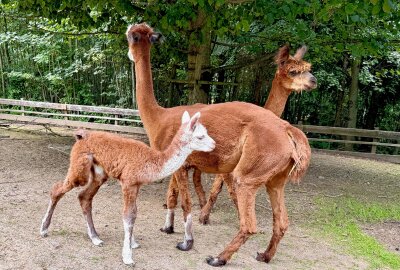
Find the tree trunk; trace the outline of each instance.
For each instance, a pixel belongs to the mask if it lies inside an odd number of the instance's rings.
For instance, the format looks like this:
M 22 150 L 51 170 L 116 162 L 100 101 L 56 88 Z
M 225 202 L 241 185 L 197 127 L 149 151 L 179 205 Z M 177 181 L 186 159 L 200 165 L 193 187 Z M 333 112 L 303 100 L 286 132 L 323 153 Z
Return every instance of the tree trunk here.
M 192 44 L 189 44 L 188 65 L 188 80 L 194 82 L 193 90 L 189 93 L 188 100 L 188 104 L 201 103 L 208 103 L 208 95 L 209 85 L 201 85 L 197 82 L 208 76 L 208 74 L 202 74 L 202 69 L 208 68 L 210 64 L 211 44 L 211 30 L 210 26 L 206 23 L 206 16 L 204 12 L 200 10 L 198 16 L 194 22 L 192 22 L 190 30 L 202 32 L 201 33 L 202 38 L 200 46 L 197 40 L 192 41 Z
M 338 91 L 337 96 L 336 107 L 336 111 L 334 125 L 336 127 L 341 127 L 343 122 L 342 121 L 342 117 L 345 99 L 345 90 L 347 87 L 347 71 L 346 73 L 348 66 L 348 59 L 347 55 L 344 55 L 343 64 L 343 70 L 345 74 L 346 74 L 341 83 L 341 90 Z
M 361 63 L 360 59 L 354 59 L 351 65 L 351 84 L 349 92 L 349 105 L 348 120 L 347 127 L 350 128 L 356 128 L 357 120 L 357 112 L 358 108 L 357 103 L 359 90 L 358 83 L 359 77 L 360 63 Z M 353 149 L 353 145 L 351 144 L 346 144 L 345 146 L 345 150 L 350 151 L 354 150 Z M 347 140 L 353 140 L 356 139 L 352 136 L 349 136 L 348 135 Z
M 259 67 L 256 68 L 256 73 L 253 92 L 253 100 L 254 104 L 259 105 L 261 105 L 262 93 L 263 82 L 262 69 Z
M 174 103 L 175 89 L 175 84 L 172 82 L 171 81 L 169 86 L 168 93 L 167 107 L 172 107 L 177 105 L 179 104 Z M 177 66 L 174 62 L 174 64 L 172 64 L 171 70 L 169 73 L 169 78 L 171 79 L 175 79 L 176 75 Z

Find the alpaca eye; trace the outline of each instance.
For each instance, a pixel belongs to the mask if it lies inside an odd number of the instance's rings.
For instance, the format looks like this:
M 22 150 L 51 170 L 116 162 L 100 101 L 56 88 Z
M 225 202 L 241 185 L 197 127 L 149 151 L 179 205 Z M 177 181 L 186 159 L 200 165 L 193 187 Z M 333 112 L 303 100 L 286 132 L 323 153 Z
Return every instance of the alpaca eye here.
M 205 137 L 206 136 L 202 136 L 198 137 L 199 140 L 203 140 Z
M 292 78 L 293 77 L 299 74 L 301 72 L 293 71 L 289 71 L 288 75 L 289 74 Z

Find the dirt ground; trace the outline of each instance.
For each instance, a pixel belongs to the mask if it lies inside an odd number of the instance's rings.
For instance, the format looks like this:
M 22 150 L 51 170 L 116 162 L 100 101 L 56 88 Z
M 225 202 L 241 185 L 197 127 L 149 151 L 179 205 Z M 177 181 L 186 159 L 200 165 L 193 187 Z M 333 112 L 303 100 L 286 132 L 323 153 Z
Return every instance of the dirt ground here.
M 39 227 L 47 206 L 50 186 L 56 181 L 64 179 L 68 166 L 69 158 L 68 154 L 73 141 L 71 137 L 59 137 L 49 134 L 31 134 L 0 129 L 0 269 L 128 269 L 123 264 L 121 259 L 123 228 L 121 216 L 122 200 L 119 184 L 115 181 L 110 181 L 101 188 L 94 200 L 94 222 L 105 246 L 99 247 L 93 246 L 86 234 L 86 227 L 77 198 L 79 189 L 72 190 L 61 200 L 56 209 L 47 239 L 39 236 Z M 250 238 L 223 269 L 368 269 L 368 263 L 344 253 L 339 247 L 313 235 L 307 227 L 307 220 L 314 207 L 313 197 L 318 195 L 327 196 L 339 196 L 352 193 L 354 197 L 367 198 L 371 196 L 400 201 L 400 165 L 388 163 L 314 153 L 311 166 L 305 179 L 298 185 L 289 184 L 286 189 L 286 197 L 290 221 L 290 227 L 278 248 L 278 252 L 270 264 L 266 265 L 255 260 L 256 252 L 265 250 L 271 234 L 272 215 L 265 191 L 261 189 L 257 197 L 257 213 L 259 233 Z M 183 226 L 180 208 L 176 211 L 175 234 L 165 235 L 159 229 L 165 220 L 164 199 L 168 184 L 166 180 L 160 183 L 144 186 L 140 193 L 137 216 L 134 232 L 137 240 L 142 246 L 134 251 L 135 269 L 214 269 L 206 264 L 205 258 L 210 255 L 217 255 L 232 238 L 238 230 L 237 214 L 224 189 L 211 216 L 211 225 L 203 226 L 197 222 L 199 211 L 198 199 L 193 196 L 195 222 L 194 226 L 195 246 L 190 252 L 179 252 L 174 245 L 183 238 Z M 400 244 L 399 237 L 399 223 L 387 223 L 383 231 L 379 232 L 383 227 L 376 229 L 372 226 L 366 228 L 390 249 L 398 249 Z M 212 176 L 204 176 L 203 183 L 207 191 L 210 187 Z M 385 236 L 388 230 L 392 232 L 392 236 Z

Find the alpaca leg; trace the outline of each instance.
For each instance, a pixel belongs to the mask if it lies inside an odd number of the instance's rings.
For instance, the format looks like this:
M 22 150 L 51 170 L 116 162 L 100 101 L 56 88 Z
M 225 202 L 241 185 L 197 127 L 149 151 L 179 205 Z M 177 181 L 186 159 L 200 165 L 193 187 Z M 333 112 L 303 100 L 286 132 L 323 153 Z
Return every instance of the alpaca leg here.
M 207 201 L 206 200 L 205 192 L 202 185 L 201 178 L 201 171 L 196 168 L 195 167 L 193 174 L 193 181 L 195 190 L 199 200 L 200 208 L 203 208 Z
M 284 200 L 284 194 L 285 180 L 284 176 L 283 178 L 278 178 L 282 181 L 273 181 L 279 185 L 275 186 L 267 185 L 267 191 L 269 195 L 271 203 L 273 214 L 273 234 L 270 241 L 269 245 L 265 252 L 257 254 L 257 260 L 269 263 L 268 262 L 272 259 L 276 252 L 279 243 L 283 237 L 288 227 L 288 217 L 286 208 Z
M 177 182 L 179 187 L 179 191 L 181 195 L 181 205 L 183 210 L 184 222 L 184 231 L 185 229 L 184 241 L 177 244 L 177 247 L 179 250 L 186 251 L 190 250 L 193 246 L 194 241 L 193 238 L 192 223 L 191 206 L 191 202 L 188 179 L 188 169 L 182 168 L 175 173 Z
M 40 233 L 42 237 L 46 237 L 48 234 L 48 228 L 50 225 L 52 216 L 54 212 L 54 210 L 58 202 L 63 196 L 66 192 L 70 191 L 74 186 L 72 181 L 71 180 L 70 182 L 68 178 L 64 181 L 60 181 L 54 184 L 51 191 L 49 204 L 45 215 L 43 219 L 41 224 Z
M 124 264 L 130 265 L 134 265 L 132 250 L 133 230 L 133 228 L 137 213 L 137 208 L 136 201 L 139 189 L 139 185 L 127 185 L 123 183 L 122 187 L 124 202 L 123 213 L 124 235 L 123 248 L 122 252 L 122 256 Z
M 216 176 L 212 186 L 212 188 L 206 204 L 202 207 L 199 219 L 200 223 L 204 225 L 209 224 L 209 216 L 218 196 L 222 189 L 223 183 L 224 178 L 220 174 Z
M 223 179 L 224 183 L 225 183 L 230 196 L 230 197 L 235 205 L 236 209 L 238 209 L 238 205 L 236 193 L 235 188 L 233 175 L 231 174 L 224 174 L 222 175 Z
M 237 250 L 246 242 L 250 235 L 256 233 L 255 199 L 256 195 L 257 187 L 242 184 L 237 187 L 237 194 L 238 206 L 240 222 L 240 230 L 231 242 L 226 247 L 223 252 L 216 257 L 211 257 L 207 258 L 207 263 L 212 266 L 221 266 L 226 264 L 226 263 Z
M 79 199 L 83 214 L 86 220 L 87 224 L 88 231 L 88 235 L 94 245 L 98 246 L 102 246 L 103 242 L 99 237 L 98 234 L 95 229 L 92 216 L 92 205 L 93 197 L 95 196 L 99 189 L 103 181 L 98 181 L 94 178 L 85 188 L 85 189 L 80 192 L 78 197 Z
M 164 225 L 160 230 L 168 234 L 174 233 L 174 210 L 177 204 L 177 199 L 179 194 L 178 183 L 177 183 L 175 174 L 171 176 L 171 180 L 170 180 L 168 189 L 167 194 L 167 211 L 166 220 Z

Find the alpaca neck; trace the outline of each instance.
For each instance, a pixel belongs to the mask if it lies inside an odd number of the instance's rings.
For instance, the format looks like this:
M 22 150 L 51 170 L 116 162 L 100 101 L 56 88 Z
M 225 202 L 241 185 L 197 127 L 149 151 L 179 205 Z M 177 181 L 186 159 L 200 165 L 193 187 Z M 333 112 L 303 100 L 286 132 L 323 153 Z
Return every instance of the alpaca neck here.
M 281 117 L 285 107 L 285 105 L 289 96 L 291 92 L 291 90 L 284 87 L 280 81 L 278 75 L 275 75 L 275 77 L 272 83 L 272 87 L 269 94 L 268 98 L 264 106 L 264 108 L 269 110 L 279 117 Z
M 161 168 L 157 176 L 158 180 L 159 179 L 166 177 L 170 175 L 180 168 L 183 165 L 187 158 L 192 152 L 187 143 L 181 143 L 181 136 L 179 136 L 179 130 L 178 133 L 173 140 L 167 149 L 161 153 L 158 164 L 160 164 Z
M 144 125 L 147 132 L 151 133 L 151 130 L 153 130 L 152 126 L 158 122 L 158 117 L 160 116 L 160 112 L 163 108 L 159 106 L 155 98 L 153 87 L 153 83 L 150 60 L 150 52 L 135 57 L 136 90 L 136 97 L 139 111 L 141 119 Z M 148 135 L 152 138 L 151 134 Z

